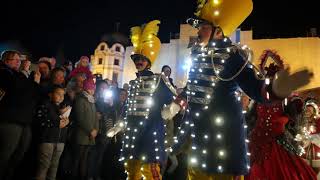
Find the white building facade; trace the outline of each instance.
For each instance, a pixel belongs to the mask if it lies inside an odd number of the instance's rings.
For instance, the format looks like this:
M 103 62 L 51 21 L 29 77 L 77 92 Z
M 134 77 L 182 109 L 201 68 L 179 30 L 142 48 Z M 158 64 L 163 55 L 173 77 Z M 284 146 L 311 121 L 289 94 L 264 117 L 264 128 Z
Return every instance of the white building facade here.
M 259 64 L 259 58 L 263 51 L 267 49 L 275 49 L 283 59 L 286 64 L 290 64 L 291 70 L 296 70 L 302 67 L 306 67 L 313 71 L 315 75 L 315 77 L 309 85 L 299 90 L 302 90 L 320 87 L 320 60 L 320 38 L 316 37 L 302 38 L 263 39 L 252 39 L 252 31 L 243 31 L 237 30 L 231 37 L 232 41 L 247 45 L 254 51 L 254 59 L 253 61 L 256 65 Z M 155 73 L 160 73 L 163 65 L 168 65 L 171 67 L 172 71 L 171 77 L 175 85 L 180 88 L 186 84 L 187 75 L 188 71 L 187 67 L 191 60 L 190 57 L 190 48 L 187 48 L 191 38 L 197 38 L 197 30 L 189 25 L 183 23 L 180 27 L 180 39 L 171 39 L 169 43 L 162 43 L 160 52 L 158 57 L 152 66 L 151 70 Z M 125 49 L 121 44 L 114 44 L 109 49 L 107 44 L 102 42 L 99 45 L 91 57 L 95 73 L 103 74 L 103 78 L 107 78 L 111 80 L 117 80 L 120 87 L 131 80 L 136 78 L 136 71 L 135 66 L 130 57 L 132 53 L 133 47 L 130 46 Z
M 107 43 L 103 42 L 101 42 L 95 50 L 93 55 L 91 55 L 91 63 L 93 71 L 93 74 L 101 74 L 103 78 L 103 79 L 107 79 L 122 83 L 123 74 L 124 70 L 125 54 L 125 49 L 120 43 L 113 44 L 110 48 Z

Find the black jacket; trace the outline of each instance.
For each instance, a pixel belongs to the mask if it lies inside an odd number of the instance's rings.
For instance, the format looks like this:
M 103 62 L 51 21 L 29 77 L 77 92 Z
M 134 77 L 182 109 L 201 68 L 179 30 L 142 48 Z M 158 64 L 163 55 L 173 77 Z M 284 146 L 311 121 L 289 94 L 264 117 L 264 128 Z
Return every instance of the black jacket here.
M 3 97 L 1 98 L 0 103 L 0 123 L 13 123 L 23 125 L 31 125 L 33 117 L 33 113 L 38 97 L 38 84 L 28 79 L 21 73 L 11 69 L 0 61 L 0 87 L 1 91 L 5 93 Z
M 60 122 L 60 117 L 59 106 L 49 101 L 45 101 L 39 105 L 36 110 L 35 118 L 37 122 L 38 126 L 40 130 L 40 143 L 65 143 L 66 139 L 67 131 L 67 127 L 63 128 L 59 128 Z

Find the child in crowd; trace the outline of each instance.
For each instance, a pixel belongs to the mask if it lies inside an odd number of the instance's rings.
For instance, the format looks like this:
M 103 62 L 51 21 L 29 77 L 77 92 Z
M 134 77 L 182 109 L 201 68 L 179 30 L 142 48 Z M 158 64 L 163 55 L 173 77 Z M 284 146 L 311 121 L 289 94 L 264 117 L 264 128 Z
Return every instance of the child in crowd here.
M 70 123 L 68 117 L 64 117 L 59 107 L 60 103 L 64 100 L 65 89 L 60 86 L 53 86 L 49 93 L 49 99 L 43 102 L 37 107 L 36 112 L 36 119 L 40 129 L 40 141 L 37 166 L 36 178 L 37 180 L 56 179 L 57 169 L 59 164 L 59 160 L 64 148 L 64 145 L 66 137 L 67 130 L 66 126 Z

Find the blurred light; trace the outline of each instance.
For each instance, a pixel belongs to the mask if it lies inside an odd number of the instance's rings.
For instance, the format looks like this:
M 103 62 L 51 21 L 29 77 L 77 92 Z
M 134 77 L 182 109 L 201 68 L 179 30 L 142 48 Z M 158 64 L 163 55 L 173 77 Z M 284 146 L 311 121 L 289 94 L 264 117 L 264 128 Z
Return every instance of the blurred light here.
M 107 98 L 111 98 L 113 96 L 113 92 L 110 90 L 106 90 L 104 93 L 104 97 Z

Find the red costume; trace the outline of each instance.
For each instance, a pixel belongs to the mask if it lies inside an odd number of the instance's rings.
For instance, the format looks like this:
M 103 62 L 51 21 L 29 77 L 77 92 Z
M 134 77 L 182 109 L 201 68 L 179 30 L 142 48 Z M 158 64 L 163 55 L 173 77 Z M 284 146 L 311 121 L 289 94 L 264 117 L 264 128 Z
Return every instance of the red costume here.
M 266 104 L 257 106 L 257 120 L 255 128 L 252 131 L 250 135 L 250 140 L 249 149 L 251 153 L 251 168 L 249 173 L 246 177 L 246 179 L 251 180 L 255 180 L 259 179 L 264 180 L 310 180 L 317 179 L 315 173 L 311 167 L 302 159 L 298 156 L 289 152 L 276 142 L 276 137 L 280 135 L 284 132 L 285 125 L 288 121 L 288 117 L 283 115 L 283 110 L 281 102 L 276 104 Z
M 293 152 L 293 148 L 290 148 L 287 143 L 281 144 L 281 145 L 277 142 L 280 137 L 285 136 L 285 127 L 289 120 L 288 116 L 285 115 L 282 102 L 278 100 L 271 103 L 258 104 L 256 108 L 256 118 L 257 120 L 254 128 L 251 132 L 249 138 L 250 141 L 249 146 L 251 165 L 250 171 L 246 178 L 248 180 L 313 180 L 317 179 L 316 175 L 312 168 L 301 158 Z M 283 62 L 275 51 L 265 50 L 261 58 L 260 70 L 268 77 L 274 77 L 275 73 L 283 68 Z M 276 64 L 272 63 L 267 68 L 265 66 L 268 56 L 272 58 Z

